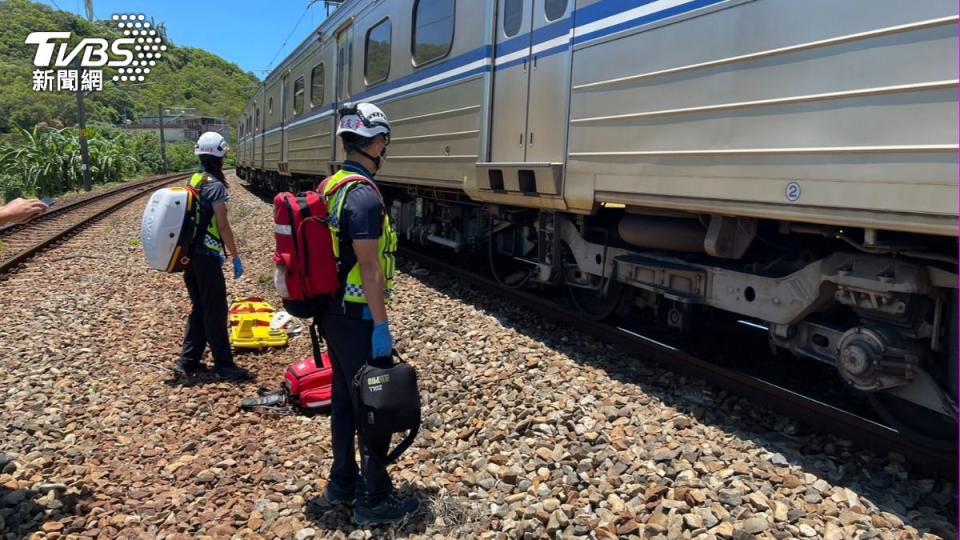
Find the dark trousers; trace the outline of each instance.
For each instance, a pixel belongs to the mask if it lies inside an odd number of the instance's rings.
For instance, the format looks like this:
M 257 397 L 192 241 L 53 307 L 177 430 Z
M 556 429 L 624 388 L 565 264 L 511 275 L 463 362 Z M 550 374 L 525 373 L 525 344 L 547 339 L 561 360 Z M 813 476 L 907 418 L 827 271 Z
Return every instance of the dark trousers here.
M 331 414 L 331 431 L 333 447 L 333 461 L 329 480 L 341 491 L 356 492 L 358 503 L 372 507 L 390 494 L 393 488 L 383 460 L 389 450 L 390 436 L 370 437 L 360 437 L 360 447 L 361 461 L 359 470 L 356 462 L 354 440 L 358 432 L 351 400 L 352 380 L 364 363 L 371 363 L 373 325 L 371 321 L 339 314 L 328 313 L 323 316 L 321 328 L 334 369 Z
M 190 265 L 184 272 L 184 279 L 192 307 L 188 320 L 181 356 L 188 361 L 199 363 L 208 343 L 216 366 L 232 366 L 233 362 L 228 333 L 228 312 L 224 274 L 218 256 L 196 255 L 192 259 Z

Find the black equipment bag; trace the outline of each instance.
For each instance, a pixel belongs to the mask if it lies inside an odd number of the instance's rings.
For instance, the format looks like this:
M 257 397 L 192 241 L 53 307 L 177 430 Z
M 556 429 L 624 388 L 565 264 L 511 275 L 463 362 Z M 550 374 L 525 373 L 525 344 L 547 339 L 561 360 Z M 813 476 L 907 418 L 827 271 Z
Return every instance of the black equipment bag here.
M 388 367 L 376 367 L 366 363 L 358 372 L 353 380 L 351 396 L 355 416 L 361 436 L 391 435 L 395 433 L 408 432 L 402 441 L 383 458 L 385 465 L 392 464 L 411 446 L 419 430 L 421 422 L 421 405 L 415 368 L 406 363 L 395 350 L 393 354 L 401 361 Z

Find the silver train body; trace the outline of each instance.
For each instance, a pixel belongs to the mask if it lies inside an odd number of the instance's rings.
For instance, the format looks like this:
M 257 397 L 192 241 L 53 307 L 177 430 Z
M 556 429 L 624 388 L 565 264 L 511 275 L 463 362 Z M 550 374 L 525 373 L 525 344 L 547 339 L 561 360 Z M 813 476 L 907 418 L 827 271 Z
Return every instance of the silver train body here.
M 508 255 L 522 282 L 569 286 L 588 315 L 641 309 L 657 314 L 679 329 L 692 328 L 705 305 L 767 328 L 772 345 L 836 367 L 841 377 L 857 390 L 893 395 L 956 422 L 957 154 L 957 3 L 946 0 L 490 0 L 348 0 L 269 76 L 247 107 L 239 128 L 238 173 L 249 181 L 278 191 L 311 188 L 344 159 L 334 134 L 337 103 L 368 100 L 384 108 L 394 126 L 388 161 L 378 177 L 390 196 L 389 206 L 405 239 L 442 249 Z

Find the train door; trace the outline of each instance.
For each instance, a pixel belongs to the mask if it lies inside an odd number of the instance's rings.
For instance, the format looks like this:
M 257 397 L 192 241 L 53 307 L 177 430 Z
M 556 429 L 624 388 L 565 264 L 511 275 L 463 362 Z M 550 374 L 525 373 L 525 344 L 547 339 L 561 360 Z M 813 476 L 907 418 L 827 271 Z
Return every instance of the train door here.
M 533 21 L 533 35 L 538 37 L 532 46 L 529 64 L 530 79 L 527 115 L 526 162 L 563 163 L 567 116 L 567 97 L 569 88 L 570 56 L 569 44 L 574 0 L 534 0 Z
M 495 74 L 493 96 L 493 115 L 491 133 L 491 162 L 521 162 L 526 160 L 526 129 L 529 83 L 529 62 L 532 40 L 532 5 L 535 0 L 498 0 L 498 16 L 494 57 L 495 61 Z
M 338 108 L 344 102 L 348 101 L 352 93 L 353 27 L 349 26 L 338 33 L 337 38 L 336 77 L 335 86 L 335 99 Z M 334 149 L 334 161 L 337 161 L 336 155 L 342 152 L 335 133 L 338 120 L 336 113 L 334 119 L 334 126 L 331 143 Z
M 278 171 L 282 174 L 286 173 L 287 154 L 285 130 L 284 127 L 288 116 L 289 98 L 288 94 L 289 74 L 286 74 L 282 77 L 280 91 L 280 137 L 279 154 L 277 160 Z
M 259 134 L 259 161 L 258 168 L 263 172 L 265 165 L 264 166 L 265 141 L 266 137 L 264 128 L 266 114 L 261 114 L 264 97 L 266 92 L 264 86 L 260 96 L 259 101 L 256 107 L 256 117 L 257 131 Z

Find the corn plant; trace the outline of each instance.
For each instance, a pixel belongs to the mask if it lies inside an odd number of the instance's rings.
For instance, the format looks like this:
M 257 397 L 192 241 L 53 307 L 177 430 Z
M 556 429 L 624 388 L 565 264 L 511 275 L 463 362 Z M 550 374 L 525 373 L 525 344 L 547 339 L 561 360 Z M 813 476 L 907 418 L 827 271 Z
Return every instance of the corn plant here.
M 30 131 L 14 126 L 19 140 L 15 143 L 0 147 L 0 191 L 7 200 L 11 194 L 31 194 L 39 196 L 49 196 L 81 188 L 83 174 L 79 134 L 76 128 L 41 131 L 38 127 Z M 130 176 L 153 173 L 156 161 L 147 161 L 142 168 L 135 156 L 142 148 L 129 142 L 132 137 L 114 128 L 88 128 L 88 144 L 91 180 L 95 184 L 119 181 Z
M 75 138 L 61 130 L 42 132 L 37 128 L 30 131 L 14 126 L 22 141 L 19 145 L 7 147 L 0 151 L 0 166 L 7 175 L 16 176 L 22 179 L 24 192 L 41 196 L 54 195 L 70 189 L 75 189 L 81 171 L 77 149 L 78 143 Z

